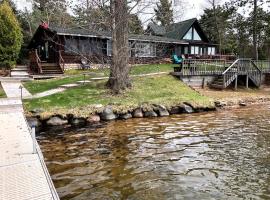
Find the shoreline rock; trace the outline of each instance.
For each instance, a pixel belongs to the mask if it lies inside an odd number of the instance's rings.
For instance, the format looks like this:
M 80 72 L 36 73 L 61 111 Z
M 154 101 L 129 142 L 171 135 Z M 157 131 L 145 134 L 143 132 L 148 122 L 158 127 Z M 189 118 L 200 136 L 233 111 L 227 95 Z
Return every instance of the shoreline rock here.
M 149 105 L 149 109 L 144 110 L 142 107 L 138 107 L 126 113 L 119 114 L 115 112 L 111 106 L 106 106 L 99 112 L 82 117 L 78 116 L 74 116 L 74 114 L 66 113 L 68 114 L 62 115 L 56 114 L 46 117 L 46 119 L 41 119 L 39 115 L 35 112 L 31 112 L 31 114 L 28 118 L 29 125 L 38 127 L 55 126 L 71 125 L 72 126 L 83 126 L 89 124 L 97 124 L 103 121 L 122 120 L 127 120 L 133 118 L 148 118 L 163 117 L 178 114 L 189 114 L 201 112 L 208 112 L 215 111 L 218 109 L 231 108 L 232 102 L 220 102 L 216 101 L 215 106 L 211 107 L 193 107 L 191 104 L 185 103 L 167 108 L 163 105 Z M 240 101 L 232 105 L 240 107 L 251 105 L 244 101 Z

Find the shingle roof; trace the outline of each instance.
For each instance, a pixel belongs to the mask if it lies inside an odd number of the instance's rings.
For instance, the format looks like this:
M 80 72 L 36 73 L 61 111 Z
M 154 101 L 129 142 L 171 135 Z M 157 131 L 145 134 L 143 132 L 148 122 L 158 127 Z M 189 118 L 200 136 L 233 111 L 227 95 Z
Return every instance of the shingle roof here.
M 155 35 L 157 35 L 161 36 L 165 35 L 166 32 L 165 27 L 159 25 L 152 22 L 151 21 L 148 25 L 148 29 L 151 29 Z
M 152 29 L 149 31 L 152 31 L 154 35 L 161 35 L 168 38 L 172 38 L 178 40 L 183 40 L 184 36 L 193 25 L 196 26 L 196 30 L 199 31 L 200 35 L 202 38 L 204 42 L 209 43 L 209 41 L 207 37 L 201 28 L 196 18 L 192 18 L 187 20 L 172 24 L 169 28 L 168 26 L 166 32 L 164 27 L 158 25 L 151 22 L 148 26 L 148 29 Z
M 50 27 L 50 30 L 56 32 L 58 36 L 59 35 L 79 36 L 84 37 L 94 37 L 107 39 L 111 39 L 111 35 L 110 32 L 99 31 L 91 30 L 80 28 L 69 28 L 67 29 L 55 27 Z M 145 41 L 156 42 L 167 43 L 184 44 L 188 44 L 187 42 L 180 40 L 172 38 L 156 36 L 148 35 L 140 35 L 130 34 L 129 36 L 129 40 Z
M 168 29 L 168 30 L 165 35 L 167 37 L 168 37 L 176 39 L 182 39 L 188 31 L 190 28 L 197 20 L 196 18 L 192 18 L 192 19 L 187 20 L 172 24 Z

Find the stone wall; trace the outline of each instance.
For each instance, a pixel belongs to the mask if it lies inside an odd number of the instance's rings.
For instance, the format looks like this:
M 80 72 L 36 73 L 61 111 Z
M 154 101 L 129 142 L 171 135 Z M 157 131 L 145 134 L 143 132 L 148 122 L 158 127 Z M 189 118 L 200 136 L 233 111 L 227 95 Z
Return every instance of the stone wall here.
M 184 77 L 180 77 L 181 80 L 188 85 L 192 87 L 200 87 L 200 88 L 204 86 L 206 86 L 214 81 L 215 77 L 216 76 L 188 76 Z

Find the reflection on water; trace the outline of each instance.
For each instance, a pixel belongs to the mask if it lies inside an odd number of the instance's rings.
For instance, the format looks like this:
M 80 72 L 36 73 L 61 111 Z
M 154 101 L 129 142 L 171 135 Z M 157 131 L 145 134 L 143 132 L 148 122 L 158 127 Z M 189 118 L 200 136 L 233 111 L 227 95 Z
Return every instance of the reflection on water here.
M 50 172 L 61 199 L 130 199 L 134 200 L 171 199 L 270 199 L 270 109 L 256 107 L 239 110 L 202 114 L 171 116 L 173 117 L 150 119 L 134 119 L 126 121 L 116 121 L 99 128 L 73 131 L 47 131 L 38 137 Z

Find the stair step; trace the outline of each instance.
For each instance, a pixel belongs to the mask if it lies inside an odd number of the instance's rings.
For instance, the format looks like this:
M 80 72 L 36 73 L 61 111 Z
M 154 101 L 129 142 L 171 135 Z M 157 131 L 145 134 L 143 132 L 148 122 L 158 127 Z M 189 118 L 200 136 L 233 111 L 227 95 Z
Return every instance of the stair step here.
M 28 72 L 22 71 L 12 71 L 11 74 L 11 76 L 14 76 L 16 75 L 19 76 L 17 75 L 22 76 L 29 75 Z
M 58 68 L 59 64 L 55 63 L 41 63 L 41 65 L 42 67 L 47 66 L 57 66 Z

